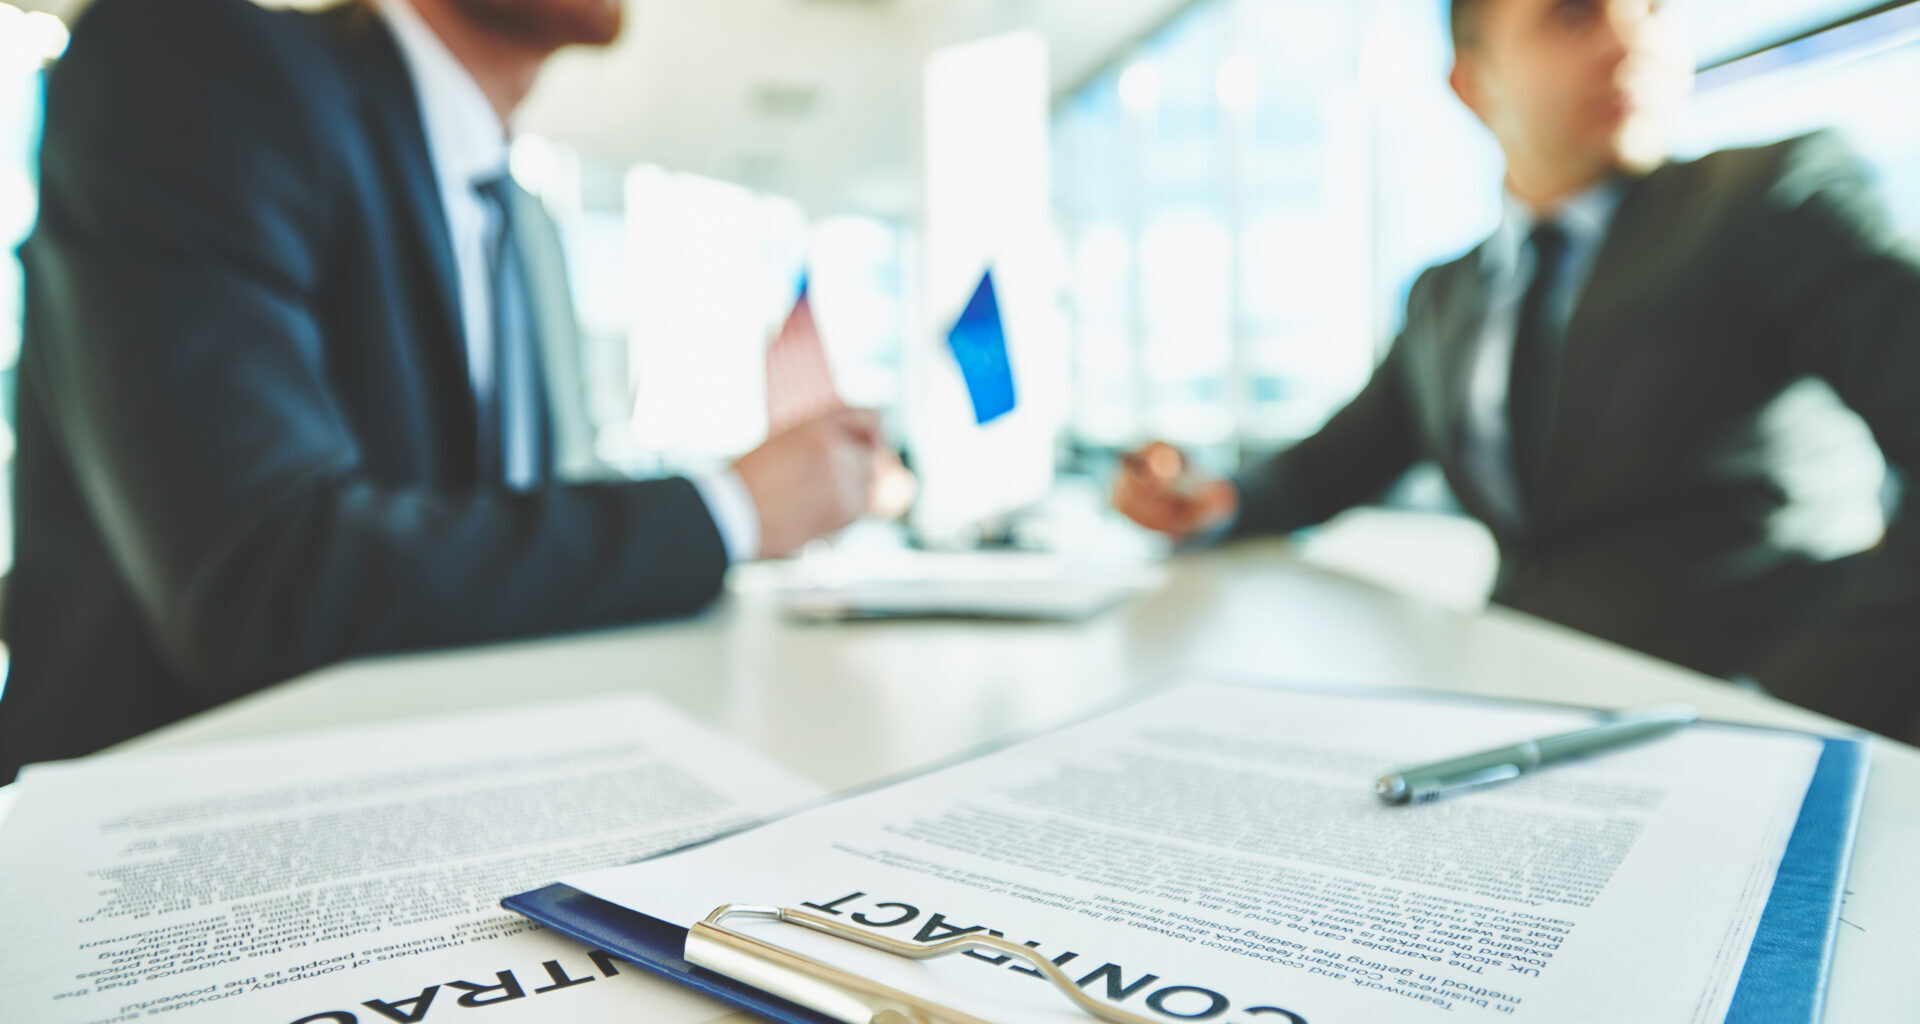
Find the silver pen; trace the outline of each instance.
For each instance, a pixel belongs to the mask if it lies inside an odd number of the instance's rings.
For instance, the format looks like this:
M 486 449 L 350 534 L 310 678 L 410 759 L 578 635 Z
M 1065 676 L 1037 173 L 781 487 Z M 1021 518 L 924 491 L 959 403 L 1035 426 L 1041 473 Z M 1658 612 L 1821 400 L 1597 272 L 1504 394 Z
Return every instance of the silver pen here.
M 1418 766 L 1404 768 L 1379 778 L 1375 792 L 1388 804 L 1418 803 L 1431 800 L 1451 791 L 1508 780 L 1544 766 L 1652 739 L 1699 720 L 1697 711 L 1687 704 L 1670 704 L 1623 711 L 1608 715 L 1602 723 L 1591 727 Z

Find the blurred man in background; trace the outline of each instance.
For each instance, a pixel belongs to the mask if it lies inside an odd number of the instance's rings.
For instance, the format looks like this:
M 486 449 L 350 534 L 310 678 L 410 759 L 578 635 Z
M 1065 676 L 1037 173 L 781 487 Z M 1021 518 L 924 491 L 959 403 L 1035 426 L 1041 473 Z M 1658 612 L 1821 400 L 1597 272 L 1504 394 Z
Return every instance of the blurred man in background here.
M 1492 529 L 1502 556 L 1494 600 L 1711 674 L 1752 677 L 1786 699 L 1899 737 L 1920 732 L 1920 532 L 1908 502 L 1878 541 L 1881 494 L 1874 447 L 1902 470 L 1920 464 L 1920 262 L 1896 235 L 1859 165 L 1827 134 L 1669 164 L 1668 129 L 1690 89 L 1692 56 L 1679 25 L 1657 0 L 1453 0 L 1454 90 L 1496 137 L 1507 158 L 1505 216 L 1495 235 L 1463 258 L 1427 270 L 1410 290 L 1404 330 L 1364 390 L 1311 438 L 1233 481 L 1194 481 L 1182 453 L 1159 443 L 1129 458 L 1116 486 L 1115 505 L 1141 524 L 1179 539 L 1291 532 L 1373 498 L 1421 458 L 1437 461 L 1463 506 Z
M 586 483 L 556 478 L 554 414 L 570 372 L 541 325 L 571 322 L 526 264 L 553 229 L 507 175 L 508 122 L 549 56 L 566 45 L 606 45 L 621 31 L 621 0 L 370 0 L 310 13 L 263 10 L 244 0 L 102 0 L 84 15 L 48 86 L 39 224 L 24 247 L 26 314 L 18 400 L 17 541 L 6 627 L 13 661 L 0 712 L 0 784 L 27 761 L 79 755 L 320 665 L 354 656 L 612 625 L 694 612 L 715 598 L 729 562 L 786 553 L 861 514 L 880 439 L 872 414 L 841 409 L 774 438 L 724 471 L 695 479 Z

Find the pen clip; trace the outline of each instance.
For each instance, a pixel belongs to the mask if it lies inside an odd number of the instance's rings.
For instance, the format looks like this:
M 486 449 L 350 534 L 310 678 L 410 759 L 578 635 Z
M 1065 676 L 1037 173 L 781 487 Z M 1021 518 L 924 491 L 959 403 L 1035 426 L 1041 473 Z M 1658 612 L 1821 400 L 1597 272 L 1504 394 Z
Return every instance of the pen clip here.
M 1085 1013 L 1108 1024 L 1158 1024 L 1149 1019 L 1099 1002 L 1080 989 L 1059 967 L 1032 948 L 989 934 L 957 936 L 933 943 L 909 942 L 855 928 L 825 916 L 798 909 L 729 904 L 717 908 L 703 921 L 689 929 L 684 959 L 850 1024 L 990 1024 L 981 1019 L 744 934 L 720 923 L 730 917 L 749 917 L 792 924 L 887 953 L 916 960 L 926 960 L 971 950 L 986 950 L 1017 959 L 1048 980 Z

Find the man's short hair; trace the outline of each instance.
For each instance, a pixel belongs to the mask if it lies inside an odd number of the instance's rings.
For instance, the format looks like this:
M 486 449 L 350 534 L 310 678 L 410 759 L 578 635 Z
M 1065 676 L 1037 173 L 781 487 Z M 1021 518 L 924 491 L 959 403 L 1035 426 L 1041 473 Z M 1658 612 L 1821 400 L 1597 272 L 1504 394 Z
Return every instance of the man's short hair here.
M 1450 0 L 1450 27 L 1453 45 L 1456 51 L 1473 44 L 1478 41 L 1479 23 L 1487 0 Z

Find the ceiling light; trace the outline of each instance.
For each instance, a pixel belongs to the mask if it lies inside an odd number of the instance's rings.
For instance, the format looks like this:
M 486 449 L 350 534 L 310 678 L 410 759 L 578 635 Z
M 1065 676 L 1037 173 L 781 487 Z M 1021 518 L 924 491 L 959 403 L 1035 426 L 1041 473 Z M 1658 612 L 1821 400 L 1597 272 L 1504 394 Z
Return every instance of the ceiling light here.
M 1138 113 L 1150 113 L 1157 108 L 1159 96 L 1159 82 L 1157 70 L 1152 64 L 1145 61 L 1137 61 L 1126 68 L 1121 74 L 1118 85 L 1119 93 L 1122 104 L 1127 110 Z

